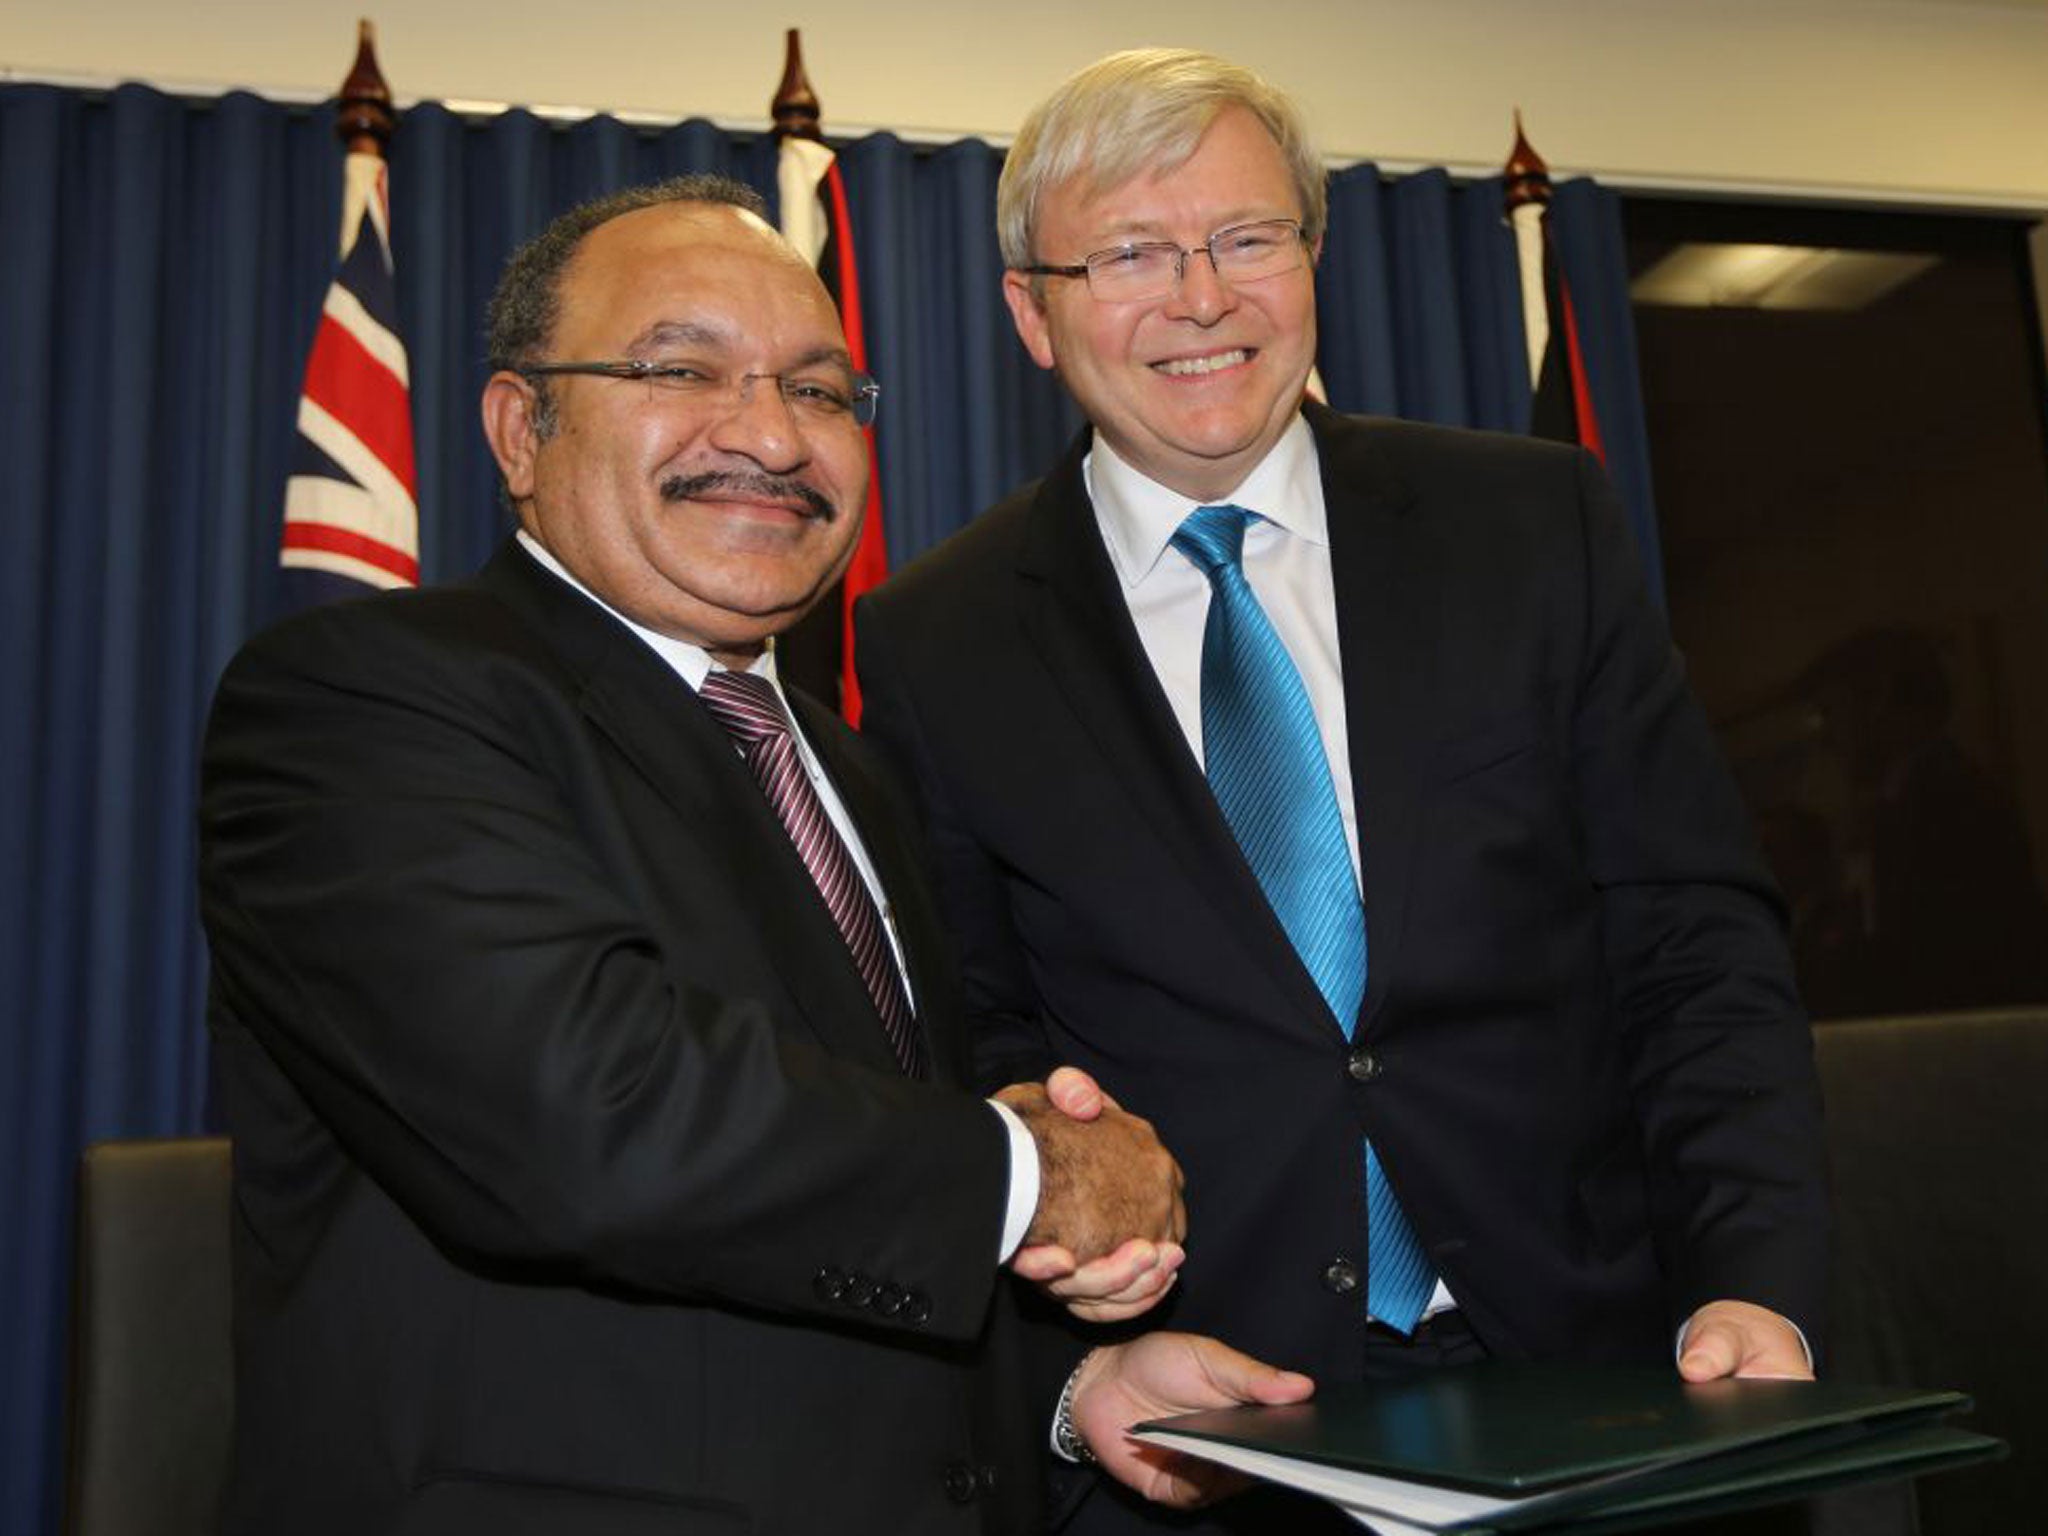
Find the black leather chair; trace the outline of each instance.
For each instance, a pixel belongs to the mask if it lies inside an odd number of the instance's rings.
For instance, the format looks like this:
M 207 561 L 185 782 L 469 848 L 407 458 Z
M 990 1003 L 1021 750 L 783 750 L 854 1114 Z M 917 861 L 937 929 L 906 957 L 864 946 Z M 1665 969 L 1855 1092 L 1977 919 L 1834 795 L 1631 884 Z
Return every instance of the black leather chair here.
M 1926 1477 L 1915 1484 L 1922 1536 L 2039 1530 L 2048 1519 L 2048 1204 L 2048 1008 L 1829 1022 L 1815 1028 L 1834 1180 L 1836 1251 L 1828 1369 L 1837 1378 L 1964 1389 L 1978 1404 L 1965 1426 L 2008 1440 L 2009 1460 Z
M 72 1323 L 65 1536 L 215 1536 L 227 1472 L 232 1422 L 229 1237 L 230 1143 L 221 1137 L 105 1142 L 87 1149 L 80 1164 Z

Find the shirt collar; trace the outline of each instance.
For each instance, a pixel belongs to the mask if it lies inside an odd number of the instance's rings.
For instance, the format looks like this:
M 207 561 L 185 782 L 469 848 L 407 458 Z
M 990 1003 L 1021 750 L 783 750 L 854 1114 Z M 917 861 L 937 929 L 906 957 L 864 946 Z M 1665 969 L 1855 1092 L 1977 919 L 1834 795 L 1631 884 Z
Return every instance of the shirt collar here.
M 693 690 L 699 690 L 711 671 L 722 666 L 704 648 L 680 641 L 646 628 L 617 611 L 575 577 L 537 540 L 521 527 L 514 536 L 537 563 L 603 609 L 654 650 Z M 772 640 L 761 655 L 745 670 L 767 678 L 781 693 Z
M 1084 478 L 1106 546 L 1125 588 L 1135 587 L 1149 576 L 1186 516 L 1197 506 L 1233 504 L 1251 511 L 1295 537 L 1328 546 L 1327 514 L 1313 434 L 1298 413 L 1271 449 L 1232 492 L 1213 503 L 1198 502 L 1155 482 L 1121 458 L 1099 433 L 1095 433 L 1083 466 Z

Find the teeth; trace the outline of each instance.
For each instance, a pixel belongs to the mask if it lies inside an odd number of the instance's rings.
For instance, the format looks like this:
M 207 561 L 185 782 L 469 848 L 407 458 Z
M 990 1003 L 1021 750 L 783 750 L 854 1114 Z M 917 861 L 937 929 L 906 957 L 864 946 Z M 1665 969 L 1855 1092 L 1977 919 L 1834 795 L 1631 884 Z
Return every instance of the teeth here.
M 1158 370 L 1171 376 L 1188 376 L 1205 374 L 1244 363 L 1249 356 L 1243 348 L 1204 357 L 1171 360 L 1155 365 Z

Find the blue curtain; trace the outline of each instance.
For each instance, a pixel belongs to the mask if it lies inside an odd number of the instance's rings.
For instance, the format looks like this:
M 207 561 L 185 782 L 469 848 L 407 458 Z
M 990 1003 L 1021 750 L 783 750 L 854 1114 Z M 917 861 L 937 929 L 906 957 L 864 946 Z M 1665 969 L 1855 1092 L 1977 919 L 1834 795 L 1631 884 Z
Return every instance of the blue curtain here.
M 39 1536 L 57 1530 L 71 1182 L 77 1152 L 96 1138 L 193 1132 L 205 1114 L 204 965 L 192 881 L 196 746 L 213 680 L 236 645 L 274 611 L 276 531 L 301 366 L 334 257 L 341 176 L 330 115 L 236 94 L 198 103 L 131 86 L 106 94 L 7 84 L 0 102 L 0 483 L 16 534 L 0 573 L 0 869 L 0 997 L 6 1048 L 0 1072 L 0 1359 L 0 1531 Z M 1051 461 L 1079 424 L 1075 409 L 1011 339 L 991 221 L 999 152 L 973 141 L 924 150 L 881 133 L 845 149 L 874 368 L 885 387 L 879 439 L 888 543 L 899 562 L 924 549 Z M 508 251 L 563 206 L 612 187 L 687 170 L 720 170 L 773 192 L 773 144 L 691 121 L 658 133 L 599 117 L 563 128 L 518 111 L 478 124 L 428 104 L 407 113 L 393 147 L 393 218 L 401 317 L 411 355 L 425 578 L 442 580 L 476 568 L 507 530 L 477 423 L 483 302 Z M 1320 275 L 1324 373 L 1338 407 L 1517 430 L 1528 411 L 1511 251 L 1494 184 L 1458 187 L 1438 172 L 1389 181 L 1365 165 L 1334 178 L 1332 226 Z M 1559 241 L 1584 317 L 1611 459 L 1655 572 L 1654 533 L 1615 198 L 1578 182 L 1559 189 Z
M 1531 406 L 1514 244 L 1503 220 L 1500 178 L 1457 184 L 1437 169 L 1389 181 L 1369 164 L 1336 173 L 1330 183 L 1330 225 L 1319 274 L 1320 369 L 1332 404 L 1340 409 L 1511 432 L 1525 431 Z M 1623 500 L 1653 591 L 1662 602 L 1663 580 L 1631 311 L 1619 197 L 1588 179 L 1559 184 L 1550 214 L 1560 264 L 1571 287 L 1609 472 Z

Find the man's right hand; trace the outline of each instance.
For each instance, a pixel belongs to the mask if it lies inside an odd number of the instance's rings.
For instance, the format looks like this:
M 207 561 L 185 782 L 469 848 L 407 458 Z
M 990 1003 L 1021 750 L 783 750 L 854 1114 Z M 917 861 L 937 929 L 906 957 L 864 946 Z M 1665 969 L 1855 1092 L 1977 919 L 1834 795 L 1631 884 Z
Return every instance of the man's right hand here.
M 1100 1105 L 1076 1103 L 1079 1090 L 1073 1081 L 1052 1084 L 1058 1098 L 1040 1083 L 1016 1083 L 995 1095 L 1015 1112 L 1035 1141 L 1040 1163 L 1040 1198 L 1021 1251 L 1058 1248 L 1080 1265 L 1113 1254 L 1129 1240 L 1178 1245 L 1186 1231 L 1181 1170 L 1147 1121 L 1125 1112 L 1081 1074 L 1068 1074 L 1100 1097 Z

